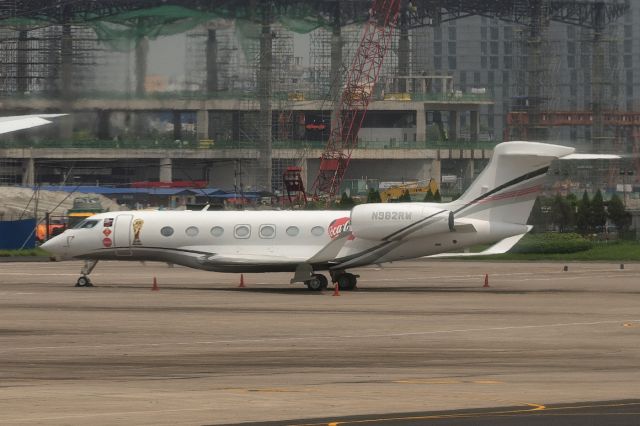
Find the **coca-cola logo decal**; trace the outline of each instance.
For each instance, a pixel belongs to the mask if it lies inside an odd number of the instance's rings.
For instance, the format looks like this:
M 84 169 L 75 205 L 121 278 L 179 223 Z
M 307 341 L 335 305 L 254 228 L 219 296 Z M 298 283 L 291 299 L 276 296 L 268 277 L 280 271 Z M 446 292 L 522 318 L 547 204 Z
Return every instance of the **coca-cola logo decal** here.
M 328 227 L 328 234 L 332 240 L 333 239 L 351 233 L 350 217 L 344 217 L 333 220 Z

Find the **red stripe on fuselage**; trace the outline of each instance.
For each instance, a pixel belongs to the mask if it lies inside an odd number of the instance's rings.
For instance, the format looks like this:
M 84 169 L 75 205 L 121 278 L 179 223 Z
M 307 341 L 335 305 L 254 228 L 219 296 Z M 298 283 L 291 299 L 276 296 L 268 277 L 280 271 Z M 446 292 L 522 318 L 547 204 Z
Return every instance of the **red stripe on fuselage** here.
M 540 192 L 542 188 L 542 185 L 537 185 L 532 187 L 511 191 L 500 194 L 493 195 L 477 201 L 473 204 L 479 204 L 488 202 L 501 200 L 518 197 L 538 192 Z

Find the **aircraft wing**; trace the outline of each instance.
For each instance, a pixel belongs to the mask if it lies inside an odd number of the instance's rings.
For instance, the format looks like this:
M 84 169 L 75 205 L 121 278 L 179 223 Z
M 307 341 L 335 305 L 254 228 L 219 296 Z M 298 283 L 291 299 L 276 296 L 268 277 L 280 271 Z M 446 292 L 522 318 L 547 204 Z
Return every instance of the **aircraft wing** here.
M 66 115 L 67 114 L 39 114 L 35 115 L 13 116 L 4 117 L 0 117 L 0 134 L 31 128 L 51 123 L 51 121 L 46 118 L 53 118 Z
M 306 259 L 278 256 L 272 255 L 244 253 L 236 255 L 228 254 L 213 254 L 200 258 L 200 262 L 204 264 L 235 265 L 261 265 L 266 264 L 270 265 L 275 264 L 281 264 L 302 263 Z
M 307 246 L 293 246 L 271 247 L 269 252 L 262 246 L 242 249 L 242 252 L 231 251 L 227 252 L 216 252 L 209 254 L 205 254 L 198 259 L 202 264 L 219 265 L 265 265 L 294 264 L 307 263 L 307 264 L 328 262 L 334 259 L 347 241 L 350 235 L 348 234 L 338 237 L 319 249 Z M 203 247 L 188 247 L 187 249 L 201 250 Z
M 322 263 L 334 260 L 348 239 L 352 235 L 349 233 L 345 233 L 339 237 L 334 239 L 325 246 L 319 251 L 310 258 L 306 262 L 310 264 Z
M 473 253 L 442 253 L 425 257 L 432 258 L 444 258 L 457 257 L 480 256 L 492 255 L 497 254 L 501 254 L 505 253 L 511 249 L 526 233 L 521 234 L 506 238 L 500 241 L 481 252 Z M 528 226 L 527 232 L 531 230 L 533 226 Z

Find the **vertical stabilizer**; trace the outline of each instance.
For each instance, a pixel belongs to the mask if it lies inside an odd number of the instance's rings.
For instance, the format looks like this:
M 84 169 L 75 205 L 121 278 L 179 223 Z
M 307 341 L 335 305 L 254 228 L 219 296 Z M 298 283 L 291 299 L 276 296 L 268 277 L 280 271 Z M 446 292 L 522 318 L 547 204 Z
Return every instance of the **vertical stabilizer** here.
M 456 218 L 466 217 L 492 221 L 519 224 L 525 224 L 527 220 L 536 197 L 540 191 L 550 164 L 554 159 L 573 153 L 575 148 L 570 147 L 532 142 L 515 141 L 502 143 L 496 146 L 492 157 L 488 165 L 462 196 L 457 200 L 449 204 L 449 208 L 454 212 Z

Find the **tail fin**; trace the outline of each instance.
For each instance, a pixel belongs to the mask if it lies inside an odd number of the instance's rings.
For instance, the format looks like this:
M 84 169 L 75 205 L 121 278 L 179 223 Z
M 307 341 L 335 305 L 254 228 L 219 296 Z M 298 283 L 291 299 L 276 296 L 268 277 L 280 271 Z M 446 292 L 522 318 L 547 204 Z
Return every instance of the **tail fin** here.
M 466 217 L 501 222 L 520 224 L 525 224 L 528 218 L 537 194 L 542 190 L 542 184 L 549 166 L 554 159 L 565 156 L 574 152 L 574 148 L 570 147 L 532 142 L 514 142 L 502 143 L 496 146 L 489 164 L 461 197 L 449 205 L 456 217 Z

